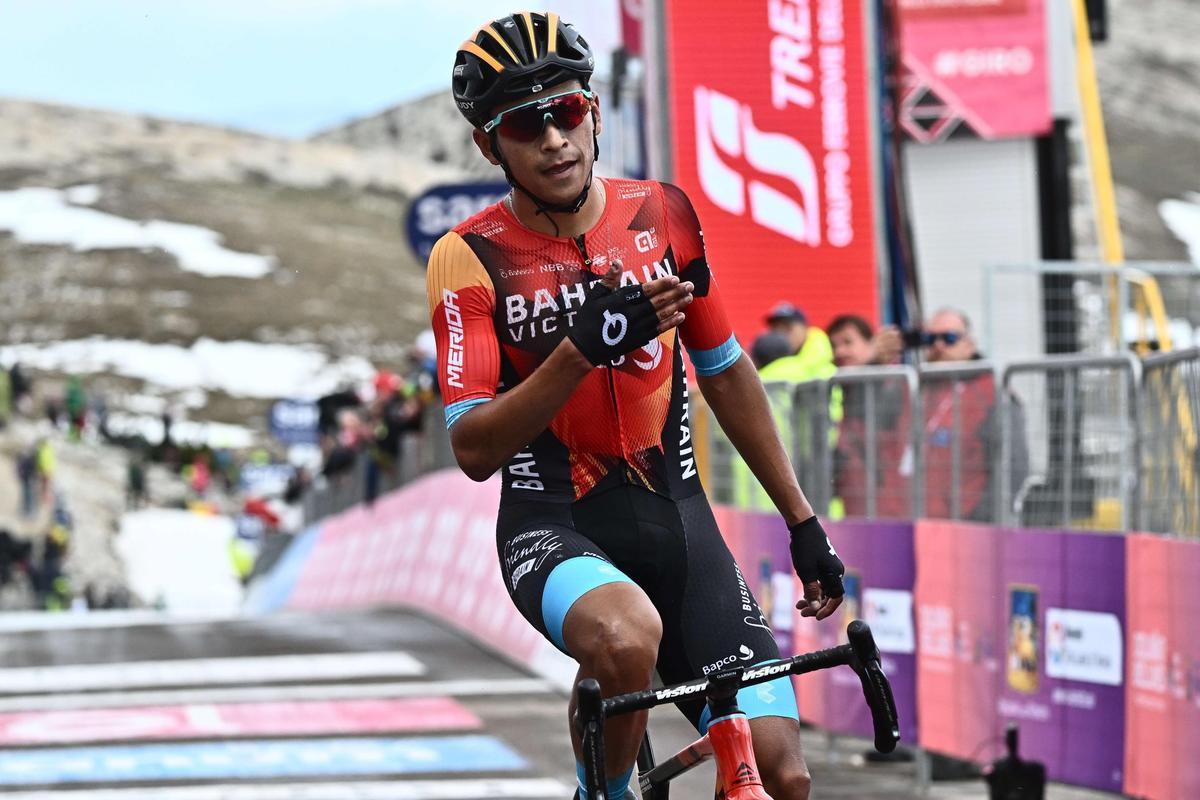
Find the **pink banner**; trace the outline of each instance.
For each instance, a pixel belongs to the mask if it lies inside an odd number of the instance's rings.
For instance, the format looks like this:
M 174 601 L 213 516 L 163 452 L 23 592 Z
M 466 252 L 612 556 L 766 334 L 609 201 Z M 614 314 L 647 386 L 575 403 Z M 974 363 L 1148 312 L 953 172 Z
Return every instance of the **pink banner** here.
M 296 609 L 364 608 L 385 605 L 407 605 L 426 610 L 455 625 L 510 656 L 530 665 L 548 643 L 518 612 L 506 592 L 497 563 L 495 526 L 499 495 L 499 481 L 476 484 L 454 468 L 428 475 L 378 500 L 373 507 L 357 507 L 324 523 L 311 555 L 306 559 L 287 606 Z
M 1051 125 L 1045 0 L 899 0 L 902 60 L 906 72 L 900 98 L 900 123 L 906 132 L 919 142 L 935 142 L 965 130 L 986 139 L 1046 134 Z
M 1197 755 L 1200 738 L 1200 585 L 1200 544 L 1148 535 L 1127 536 L 1128 614 L 1128 691 L 1126 700 L 1127 732 L 1125 744 L 1126 794 L 1149 798 L 1200 798 L 1200 760 Z
M 478 729 L 482 724 L 478 717 L 453 699 L 442 697 L 324 702 L 254 703 L 222 705 L 198 705 L 10 713 L 0 714 L 0 746 L 146 740 L 161 740 L 215 737 L 288 736 Z

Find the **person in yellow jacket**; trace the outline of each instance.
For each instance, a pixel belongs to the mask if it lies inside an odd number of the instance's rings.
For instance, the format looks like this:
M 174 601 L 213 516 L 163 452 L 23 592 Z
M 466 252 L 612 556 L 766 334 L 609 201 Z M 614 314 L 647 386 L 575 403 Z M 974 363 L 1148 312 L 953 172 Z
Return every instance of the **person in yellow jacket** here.
M 804 312 L 790 303 L 779 303 L 766 317 L 770 331 L 759 338 L 752 349 L 762 382 L 767 390 L 777 424 L 786 449 L 793 460 L 815 455 L 815 444 L 807 434 L 813 430 L 813 425 L 801 424 L 794 435 L 793 399 L 796 385 L 810 381 L 827 379 L 836 372 L 830 340 L 823 330 L 809 324 Z M 731 462 L 734 506 L 741 508 L 766 511 L 775 507 L 744 461 L 735 454 Z M 833 402 L 829 410 L 835 422 L 840 415 L 840 403 Z M 791 354 L 780 354 L 784 340 Z M 818 391 L 813 397 L 823 396 Z M 811 414 L 811 408 L 802 410 Z

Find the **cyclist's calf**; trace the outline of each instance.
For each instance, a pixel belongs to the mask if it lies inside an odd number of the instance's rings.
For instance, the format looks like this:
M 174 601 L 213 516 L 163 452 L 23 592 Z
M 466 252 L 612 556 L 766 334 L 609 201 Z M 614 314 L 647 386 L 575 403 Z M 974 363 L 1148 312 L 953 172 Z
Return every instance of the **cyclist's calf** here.
M 799 725 L 795 720 L 781 717 L 760 717 L 750 721 L 752 732 L 755 754 L 764 788 L 774 800 L 808 800 L 811 787 L 811 777 L 801 754 Z

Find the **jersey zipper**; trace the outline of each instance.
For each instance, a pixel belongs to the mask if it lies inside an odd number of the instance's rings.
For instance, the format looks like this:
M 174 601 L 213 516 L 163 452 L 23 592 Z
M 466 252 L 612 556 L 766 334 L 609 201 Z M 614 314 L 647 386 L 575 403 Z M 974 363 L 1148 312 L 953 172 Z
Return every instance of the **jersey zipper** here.
M 630 480 L 628 462 L 624 457 L 627 446 L 624 435 L 624 429 L 615 384 L 615 378 L 611 364 L 604 365 L 607 373 L 610 395 L 617 423 L 622 448 L 623 476 L 628 483 Z M 582 257 L 586 272 L 591 273 L 592 260 L 587 251 L 584 234 L 580 234 L 574 237 L 574 241 Z

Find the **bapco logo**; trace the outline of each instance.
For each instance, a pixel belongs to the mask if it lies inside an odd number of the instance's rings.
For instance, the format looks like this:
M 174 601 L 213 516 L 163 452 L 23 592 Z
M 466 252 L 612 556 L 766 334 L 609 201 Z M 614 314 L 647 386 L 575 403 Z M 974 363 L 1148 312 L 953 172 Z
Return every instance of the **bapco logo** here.
M 605 343 L 610 346 L 616 346 L 622 341 L 627 331 L 628 324 L 625 314 L 614 314 L 605 309 L 603 313 L 604 319 L 604 323 L 602 329 L 602 337 Z M 619 330 L 614 334 L 609 331 L 615 327 Z
M 740 216 L 748 214 L 754 222 L 780 234 L 814 247 L 822 244 L 819 181 L 816 164 L 807 148 L 793 138 L 780 133 L 760 131 L 754 124 L 752 109 L 733 98 L 703 86 L 697 86 L 694 91 L 698 178 L 708 198 L 725 211 Z M 762 181 L 749 177 L 726 161 L 742 161 L 755 174 L 782 178 L 795 187 L 795 196 L 787 194 Z

